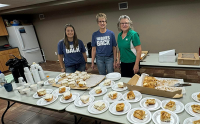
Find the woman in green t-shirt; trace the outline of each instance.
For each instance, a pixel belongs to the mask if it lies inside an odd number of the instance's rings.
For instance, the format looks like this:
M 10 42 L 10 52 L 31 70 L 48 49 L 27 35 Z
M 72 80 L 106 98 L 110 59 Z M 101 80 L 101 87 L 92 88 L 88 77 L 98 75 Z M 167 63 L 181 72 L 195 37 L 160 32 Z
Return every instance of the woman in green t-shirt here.
M 132 22 L 128 16 L 127 15 L 123 15 L 119 17 L 119 18 L 117 26 L 118 26 L 118 30 L 121 31 L 118 35 L 117 44 L 118 42 L 118 49 L 117 65 L 118 67 L 121 66 L 121 73 L 122 77 L 131 77 L 135 75 L 133 74 L 139 74 L 141 51 L 141 45 L 139 37 L 139 34 L 133 30 L 132 29 Z M 121 65 L 120 63 L 121 60 Z

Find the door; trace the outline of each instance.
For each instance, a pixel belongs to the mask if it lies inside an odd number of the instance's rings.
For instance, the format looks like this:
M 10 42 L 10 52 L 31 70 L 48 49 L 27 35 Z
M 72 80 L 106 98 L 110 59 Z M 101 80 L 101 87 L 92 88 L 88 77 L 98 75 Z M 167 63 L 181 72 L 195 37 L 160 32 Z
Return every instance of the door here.
M 22 55 L 24 55 L 24 56 L 27 60 L 29 64 L 29 65 L 33 63 L 33 62 L 40 63 L 38 62 L 43 62 L 43 58 L 41 52 L 39 48 L 37 48 L 35 49 L 23 51 Z
M 40 47 L 39 46 L 38 42 L 33 26 L 31 25 L 27 26 L 15 26 L 15 31 L 17 35 L 19 41 L 22 47 L 21 47 L 23 51 L 32 49 Z

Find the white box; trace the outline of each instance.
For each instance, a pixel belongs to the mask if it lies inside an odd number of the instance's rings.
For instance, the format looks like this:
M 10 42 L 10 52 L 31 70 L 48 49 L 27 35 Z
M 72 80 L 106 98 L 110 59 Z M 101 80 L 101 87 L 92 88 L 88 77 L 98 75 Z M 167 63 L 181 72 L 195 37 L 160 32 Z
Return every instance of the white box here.
M 159 62 L 164 63 L 171 63 L 176 62 L 175 49 L 170 50 L 164 51 L 159 52 Z

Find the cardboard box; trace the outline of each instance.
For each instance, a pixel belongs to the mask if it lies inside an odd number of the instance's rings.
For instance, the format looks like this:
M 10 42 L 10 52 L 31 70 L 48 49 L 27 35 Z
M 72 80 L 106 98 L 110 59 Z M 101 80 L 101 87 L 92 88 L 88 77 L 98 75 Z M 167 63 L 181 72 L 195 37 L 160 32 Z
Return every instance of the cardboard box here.
M 149 51 L 142 51 L 140 61 L 144 60 L 146 57 Z
M 176 62 L 175 49 L 171 49 L 173 50 L 170 50 L 159 52 L 159 62 L 164 63 L 171 63 Z
M 139 81 L 140 76 L 136 74 L 136 75 L 133 76 L 128 83 L 124 83 L 125 87 L 126 85 L 130 91 L 132 90 L 136 90 L 140 92 L 140 93 L 152 95 L 165 97 L 172 98 L 180 98 L 184 95 L 181 94 L 182 90 L 180 90 L 173 92 L 166 91 L 154 89 L 140 86 L 136 86 L 138 79 Z
M 178 64 L 179 65 L 200 65 L 200 61 L 198 53 L 179 53 L 178 56 L 178 62 L 177 60 Z

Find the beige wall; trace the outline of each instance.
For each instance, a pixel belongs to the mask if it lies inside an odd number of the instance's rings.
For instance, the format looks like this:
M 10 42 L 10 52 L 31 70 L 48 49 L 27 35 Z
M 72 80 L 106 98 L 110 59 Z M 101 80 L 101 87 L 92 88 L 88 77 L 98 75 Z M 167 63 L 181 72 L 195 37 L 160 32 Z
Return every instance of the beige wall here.
M 5 45 L 3 44 L 8 44 L 8 41 L 6 37 L 4 36 L 0 36 L 0 46 Z
M 100 12 L 105 12 L 108 18 L 108 23 L 107 28 L 113 31 L 117 39 L 118 31 L 116 25 L 118 19 L 120 15 L 125 14 L 129 16 L 133 22 L 134 29 L 140 34 L 140 38 L 142 45 L 142 50 L 148 50 L 152 53 L 170 49 L 176 49 L 176 52 L 198 52 L 200 44 L 200 18 L 199 14 L 200 10 L 200 2 L 181 1 L 177 1 L 159 2 L 142 2 L 144 3 L 129 2 L 129 9 L 120 11 L 118 9 L 118 4 L 116 3 L 103 5 L 89 6 L 86 7 L 67 10 L 63 10 L 58 12 L 45 13 L 45 20 L 39 20 L 37 15 L 34 16 L 34 22 L 41 46 L 44 50 L 47 60 L 57 60 L 57 56 L 55 56 L 55 51 L 57 51 L 57 44 L 59 40 L 63 38 L 64 32 L 64 25 L 67 23 L 74 25 L 79 39 L 81 39 L 85 43 L 90 42 L 92 34 L 94 31 L 98 30 L 98 26 L 95 20 L 95 15 Z

